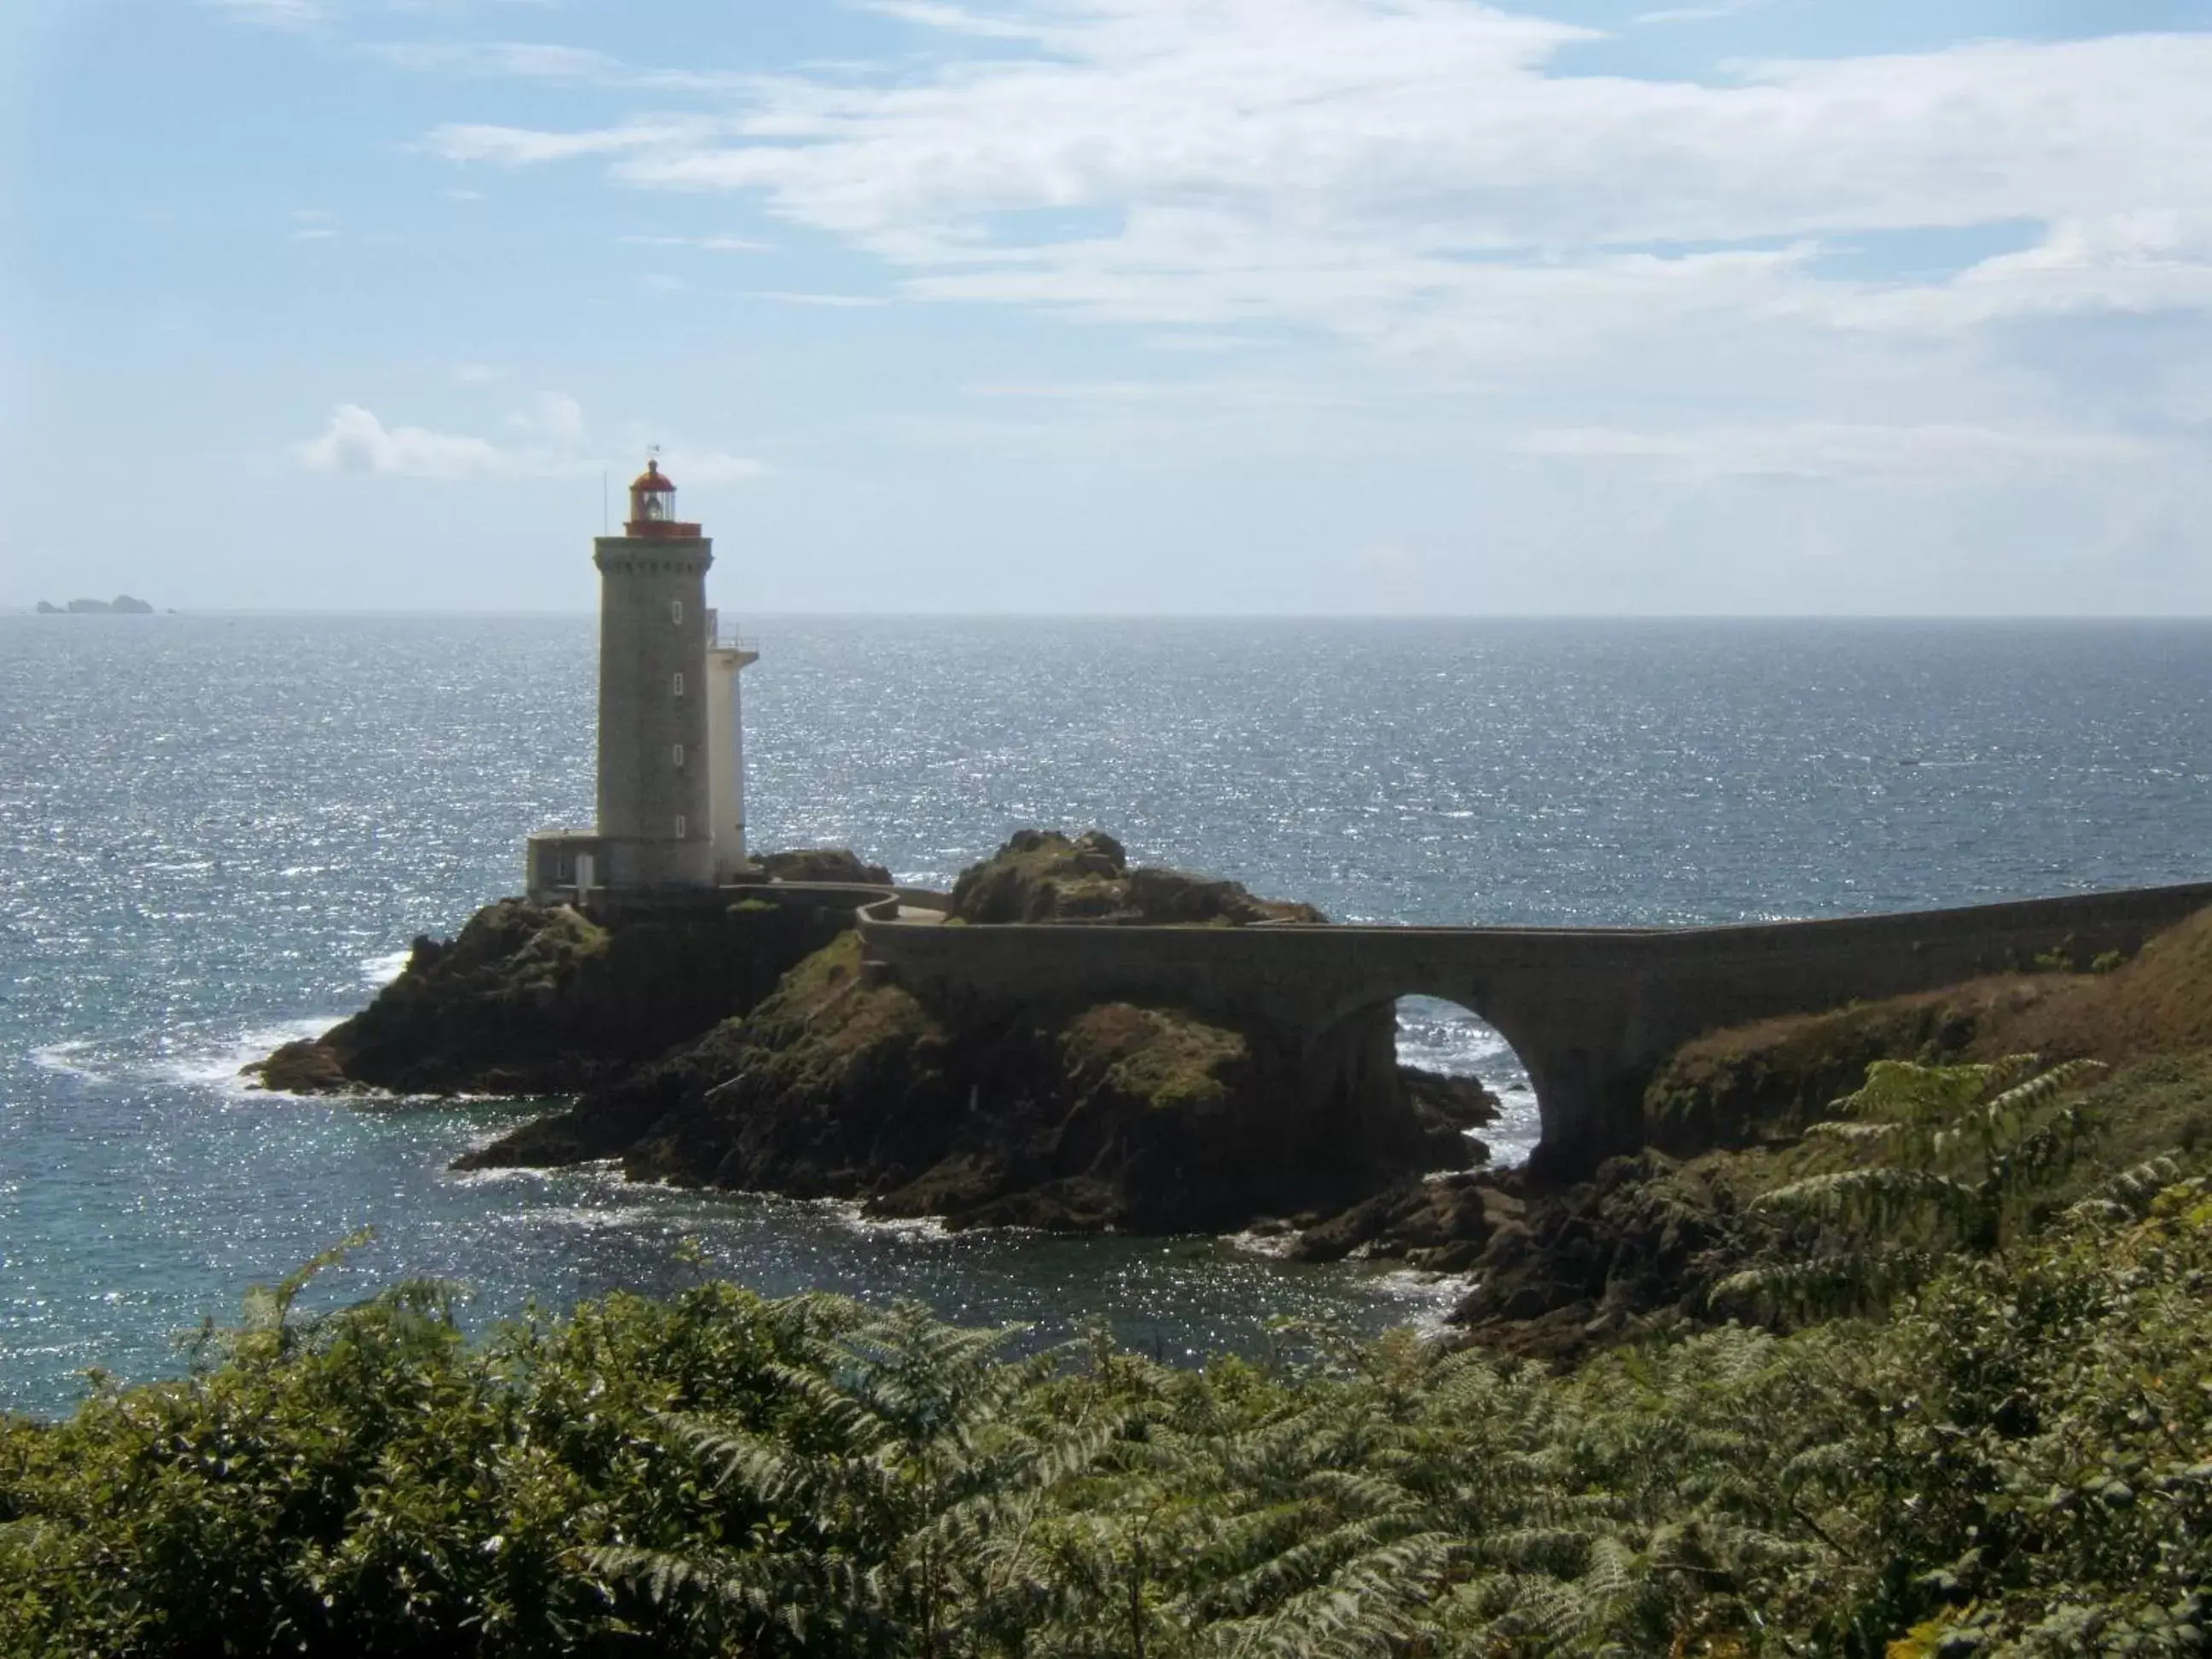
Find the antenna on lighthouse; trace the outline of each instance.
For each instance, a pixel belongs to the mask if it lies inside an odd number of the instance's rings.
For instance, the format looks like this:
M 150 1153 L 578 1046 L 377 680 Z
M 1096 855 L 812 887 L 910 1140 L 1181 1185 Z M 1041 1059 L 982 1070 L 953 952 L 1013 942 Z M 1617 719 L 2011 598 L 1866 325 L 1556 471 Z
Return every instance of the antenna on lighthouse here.
M 602 478 L 603 534 L 611 536 L 609 477 L 608 471 L 603 468 Z

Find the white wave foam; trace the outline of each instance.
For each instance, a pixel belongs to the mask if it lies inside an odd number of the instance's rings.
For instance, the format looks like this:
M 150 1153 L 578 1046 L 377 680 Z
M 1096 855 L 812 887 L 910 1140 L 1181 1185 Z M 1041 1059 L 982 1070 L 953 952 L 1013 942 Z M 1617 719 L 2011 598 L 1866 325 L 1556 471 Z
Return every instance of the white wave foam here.
M 32 1050 L 29 1056 L 33 1063 L 47 1071 L 94 1083 L 112 1082 L 112 1074 L 84 1063 L 84 1058 L 92 1053 L 94 1046 L 91 1039 L 74 1039 L 46 1045 Z
M 254 1080 L 242 1075 L 243 1068 L 288 1042 L 319 1036 L 338 1022 L 332 1017 L 294 1020 L 253 1028 L 226 1037 L 210 1033 L 192 1033 L 178 1039 L 163 1038 L 164 1056 L 142 1068 L 149 1075 L 192 1086 L 216 1089 L 228 1097 L 242 1098 L 249 1093 L 276 1098 L 307 1098 L 276 1091 L 263 1091 Z
M 360 966 L 364 982 L 372 988 L 380 988 L 397 979 L 405 969 L 411 957 L 411 948 L 398 951 L 363 959 Z
M 1424 998 L 1408 998 L 1400 1004 L 1396 1048 L 1400 1062 L 1450 1073 L 1475 1076 L 1495 1090 L 1526 1075 L 1518 1058 L 1503 1035 L 1458 1006 Z
M 547 1185 L 559 1175 L 567 1172 L 530 1166 L 514 1166 L 459 1170 L 441 1170 L 446 1178 L 464 1186 Z M 469 1151 L 479 1150 L 498 1137 L 486 1138 L 465 1149 Z M 445 1159 L 446 1154 L 441 1152 L 439 1158 Z
M 1222 1241 L 1234 1249 L 1276 1260 L 1286 1260 L 1299 1235 L 1294 1230 L 1284 1229 L 1262 1234 L 1249 1230 L 1222 1236 Z
M 603 1206 L 583 1205 L 538 1206 L 502 1214 L 497 1219 L 511 1227 L 532 1228 L 550 1224 L 592 1231 L 631 1230 L 666 1217 L 648 1206 L 631 1204 Z
M 902 1237 L 917 1240 L 941 1240 L 950 1235 L 942 1219 L 933 1217 L 900 1218 L 872 1218 L 866 1215 L 860 1201 L 848 1200 L 819 1200 L 821 1206 L 852 1231 L 866 1235 Z M 998 1229 L 1003 1232 L 1032 1231 L 1025 1229 Z
M 1440 1336 L 1446 1331 L 1449 1316 L 1467 1293 L 1470 1281 L 1465 1276 L 1439 1275 L 1402 1267 L 1374 1273 L 1365 1283 L 1370 1294 L 1400 1305 L 1405 1310 L 1405 1322 L 1425 1339 Z

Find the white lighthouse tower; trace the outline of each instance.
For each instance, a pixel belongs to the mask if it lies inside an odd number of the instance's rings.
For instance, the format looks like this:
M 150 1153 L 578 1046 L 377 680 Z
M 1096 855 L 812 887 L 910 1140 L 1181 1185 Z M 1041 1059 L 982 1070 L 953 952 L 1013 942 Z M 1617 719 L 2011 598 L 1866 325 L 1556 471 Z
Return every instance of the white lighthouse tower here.
M 552 831 L 531 837 L 527 884 L 533 898 L 710 890 L 737 876 L 744 860 L 740 672 L 757 653 L 718 635 L 717 618 L 705 603 L 705 575 L 713 561 L 711 543 L 698 524 L 677 519 L 675 483 L 652 460 L 629 487 L 630 508 L 623 535 L 595 538 L 593 560 L 601 574 L 596 824 L 592 832 Z

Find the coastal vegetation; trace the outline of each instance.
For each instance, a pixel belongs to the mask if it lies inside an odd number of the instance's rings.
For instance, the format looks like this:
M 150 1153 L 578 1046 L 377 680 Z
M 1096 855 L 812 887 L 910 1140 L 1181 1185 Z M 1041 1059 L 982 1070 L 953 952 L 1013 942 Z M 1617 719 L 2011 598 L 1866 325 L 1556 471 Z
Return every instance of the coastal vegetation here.
M 1484 1112 L 1480 1091 L 1407 1073 L 1394 1079 L 1409 1129 L 1397 1164 L 1284 1159 L 1264 1045 L 1172 1007 L 949 1009 L 871 974 L 836 914 L 754 902 L 639 942 L 570 911 L 494 906 L 304 1058 L 349 1088 L 406 1055 L 447 1081 L 543 1060 L 594 1067 L 576 1103 L 477 1155 L 484 1163 L 620 1156 L 633 1176 L 860 1198 L 874 1212 L 1066 1226 L 1232 1226 L 1287 1197 L 1314 1206 L 1255 1229 L 1300 1260 L 1385 1259 L 1468 1277 L 1444 1330 L 1364 1341 L 1284 1327 L 1264 1352 L 1178 1370 L 1121 1350 L 1103 1329 L 1060 1347 L 819 1295 L 776 1302 L 708 1281 L 662 1304 L 623 1296 L 466 1336 L 451 1286 L 406 1284 L 351 1309 L 301 1313 L 310 1269 L 251 1297 L 239 1328 L 198 1333 L 188 1376 L 131 1387 L 100 1376 L 71 1419 L 0 1426 L 0 1651 L 1200 1656 L 2191 1654 L 2212 1642 L 2212 911 L 2164 933 L 2127 962 L 2051 957 L 1949 988 L 1712 1032 L 1684 1046 L 1649 1085 L 1645 1149 L 1567 1185 L 1486 1167 L 1438 1173 Z M 947 924 L 1147 919 L 1228 927 L 1318 919 L 1199 878 L 1131 871 L 1111 838 L 1025 835 L 961 879 Z M 574 1034 L 627 997 L 695 1031 L 623 1051 Z M 680 993 L 654 977 L 736 943 L 746 965 Z
M 2212 1636 L 2212 914 L 2092 973 L 2059 968 L 1701 1037 L 1653 1081 L 1647 1112 L 1675 1139 L 1562 1188 L 1490 1170 L 1399 1183 L 1289 1231 L 1292 1254 L 1389 1255 L 1472 1276 L 1446 1329 L 1357 1342 L 1320 1329 L 1277 1328 L 1266 1352 L 1180 1370 L 1122 1350 L 1103 1329 L 1060 1346 L 822 1295 L 775 1301 L 709 1280 L 659 1304 L 623 1295 L 467 1335 L 452 1285 L 407 1283 L 356 1306 L 310 1314 L 301 1299 L 320 1261 L 249 1297 L 240 1325 L 195 1334 L 187 1376 L 133 1386 L 100 1375 L 70 1419 L 0 1422 L 0 1652 L 961 1656 L 1285 1656 L 2191 1654 Z M 957 1118 L 973 1033 L 868 975 L 843 932 L 800 955 L 747 1013 L 623 1076 L 541 1133 L 621 1133 L 647 1172 L 690 1168 L 680 1137 L 836 1179 L 837 1158 L 938 1156 L 937 1179 L 990 1182 L 988 1145 L 944 1151 L 917 1077 Z M 1231 1109 L 1253 1054 L 1240 1036 L 1171 1012 L 1105 1005 L 997 1036 L 1104 1115 L 1126 1147 Z M 487 912 L 481 935 L 427 953 L 417 976 L 482 975 L 484 1003 L 533 1019 L 621 945 L 593 924 Z M 1070 844 L 1017 850 L 1024 872 L 1087 856 Z M 1026 875 L 986 884 L 991 902 L 1037 903 Z
M 1673 1323 L 1705 1324 L 1746 1313 L 1720 1287 L 1769 1261 L 1840 1255 L 1868 1240 L 1847 1208 L 1826 1215 L 1792 1214 L 1779 1193 L 1856 1169 L 1912 1169 L 1912 1176 L 1996 1183 L 2008 1193 L 1998 1210 L 2006 1227 L 2064 1208 L 2123 1172 L 2212 1151 L 2212 911 L 2155 936 L 2132 961 L 2093 971 L 1999 975 L 1942 990 L 1723 1030 L 1687 1042 L 1655 1077 L 1644 1097 L 1647 1150 L 1607 1162 L 1590 1180 L 1554 1188 L 1505 1170 L 1486 1176 L 1469 1290 L 1453 1317 L 1487 1343 L 1558 1361 Z M 1938 1068 L 1936 1091 L 1982 1091 L 2029 1054 L 2079 1088 L 2036 1105 L 2008 1161 L 2001 1121 L 1944 1144 L 1939 1166 L 1925 1161 L 1956 1100 L 1939 1099 L 1914 1136 L 1883 1136 L 1818 1126 L 1854 1114 L 1840 1103 L 1887 1061 Z M 1905 1176 L 1855 1176 L 1863 1193 Z M 2059 1130 L 2060 1146 L 2039 1139 L 2043 1128 Z M 2063 1127 L 2042 1123 L 2045 1111 L 2064 1114 Z
M 2200 1653 L 2212 1614 L 2212 1182 L 2172 1168 L 2170 1179 L 2114 1182 L 1986 1250 L 1955 1250 L 1888 1309 L 1778 1329 L 1746 1323 L 1651 1333 L 1565 1371 L 1400 1333 L 1365 1345 L 1284 1330 L 1272 1355 L 1177 1371 L 1091 1339 L 1022 1356 L 1009 1338 L 821 1296 L 774 1302 L 710 1282 L 660 1304 L 621 1296 L 466 1340 L 448 1286 L 413 1284 L 320 1317 L 299 1311 L 305 1273 L 251 1297 L 239 1328 L 201 1332 L 189 1377 L 130 1388 L 103 1378 L 69 1420 L 0 1424 L 0 1650 L 25 1654 L 1286 1655 Z

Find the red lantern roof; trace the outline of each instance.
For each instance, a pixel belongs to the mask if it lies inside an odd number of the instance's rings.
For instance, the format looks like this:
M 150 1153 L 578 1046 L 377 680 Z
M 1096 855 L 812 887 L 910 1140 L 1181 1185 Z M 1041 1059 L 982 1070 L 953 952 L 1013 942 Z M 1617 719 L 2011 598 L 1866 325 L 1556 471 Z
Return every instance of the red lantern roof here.
M 657 459 L 648 459 L 647 471 L 635 479 L 629 487 L 634 491 L 642 491 L 656 493 L 674 492 L 676 487 L 671 479 L 659 471 Z

